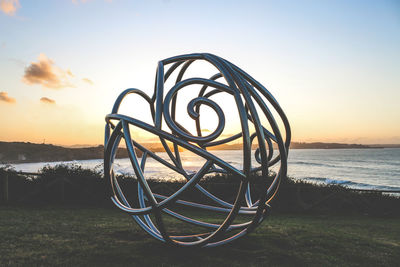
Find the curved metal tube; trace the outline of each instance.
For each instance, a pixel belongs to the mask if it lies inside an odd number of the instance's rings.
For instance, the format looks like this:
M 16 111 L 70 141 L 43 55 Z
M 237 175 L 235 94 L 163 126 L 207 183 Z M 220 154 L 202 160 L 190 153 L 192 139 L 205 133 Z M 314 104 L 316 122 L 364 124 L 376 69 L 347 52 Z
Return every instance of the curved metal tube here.
M 160 61 L 157 68 L 154 91 L 152 98 L 139 89 L 127 89 L 121 93 L 115 102 L 111 113 L 106 116 L 105 138 L 104 175 L 110 185 L 111 199 L 118 208 L 132 216 L 141 228 L 158 240 L 174 246 L 213 247 L 226 244 L 251 232 L 264 220 L 269 213 L 271 200 L 276 196 L 281 180 L 287 173 L 287 159 L 291 137 L 291 132 L 288 120 L 281 107 L 269 91 L 244 71 L 228 61 L 212 54 L 204 53 L 195 53 L 168 58 Z M 185 178 L 187 182 L 179 189 L 170 195 L 163 195 L 153 192 L 145 177 L 146 160 L 152 158 Z M 122 138 L 124 139 L 134 173 L 137 179 L 137 204 L 133 205 L 129 203 L 113 171 L 113 162 Z M 239 176 L 240 184 L 232 203 L 212 194 L 199 183 L 205 174 L 222 173 Z M 153 125 L 119 113 L 119 107 L 127 94 L 137 94 L 148 103 L 153 121 Z M 194 120 L 196 132 L 192 133 L 176 120 L 176 108 L 178 95 L 189 85 L 201 85 L 198 95 L 187 103 L 187 115 Z M 211 153 L 206 149 L 242 139 L 243 169 L 238 169 L 227 162 Z M 228 135 L 224 133 L 226 121 L 223 104 L 212 98 L 221 93 L 232 99 L 236 104 L 241 132 Z M 171 161 L 167 161 L 143 146 L 130 135 L 135 126 L 157 136 Z M 209 232 L 194 234 L 170 235 L 165 227 L 163 218 L 166 214 L 181 221 L 206 228 Z M 173 209 L 178 205 L 225 214 L 226 218 L 220 224 L 212 223 L 188 217 Z M 203 166 L 196 172 L 190 174 L 183 166 L 179 148 L 182 147 L 205 159 Z M 186 72 L 199 60 L 210 63 L 218 72 L 209 78 L 184 78 Z M 202 135 L 200 120 L 202 105 L 208 106 L 215 112 L 217 119 L 217 128 L 207 135 Z M 203 195 L 208 202 L 200 203 L 182 199 L 182 194 L 194 190 Z M 254 181 L 250 177 L 261 170 L 261 184 L 256 185 L 262 189 L 256 196 L 252 191 Z M 174 72 L 177 72 L 175 84 L 165 92 L 165 83 Z M 269 177 L 269 167 L 279 163 L 279 170 L 273 178 Z M 233 223 L 239 214 L 249 216 L 247 222 Z M 255 159 L 255 167 L 250 159 L 257 139 L 257 147 L 253 155 Z M 263 118 L 269 123 L 268 128 L 262 125 Z M 282 132 L 276 119 L 283 124 L 284 131 Z M 136 150 L 140 150 L 142 154 L 141 159 L 136 155 Z M 174 151 L 168 146 L 167 141 L 172 142 Z M 277 119 L 272 114 L 272 109 L 279 115 Z

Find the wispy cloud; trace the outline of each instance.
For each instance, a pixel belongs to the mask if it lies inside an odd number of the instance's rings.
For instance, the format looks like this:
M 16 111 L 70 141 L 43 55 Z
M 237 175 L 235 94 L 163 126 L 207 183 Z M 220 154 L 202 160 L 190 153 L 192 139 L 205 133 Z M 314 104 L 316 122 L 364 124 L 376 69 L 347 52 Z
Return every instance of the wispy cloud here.
M 93 81 L 87 78 L 84 78 L 81 80 L 91 85 L 95 84 L 94 83 Z
M 45 97 L 41 97 L 43 98 L 40 98 L 40 101 L 43 103 L 50 104 L 54 104 L 56 103 L 55 100 Z
M 16 103 L 16 102 L 15 98 L 9 97 L 7 92 L 0 92 L 0 101 L 1 101 L 12 104 Z
M 17 9 L 21 7 L 19 1 L 20 0 L 0 0 L 0 10 L 7 15 L 12 16 L 16 14 Z
M 30 85 L 36 84 L 40 84 L 44 87 L 55 89 L 58 89 L 66 87 L 75 87 L 69 80 L 70 77 L 74 77 L 70 70 L 66 71 L 56 66 L 52 60 L 48 58 L 45 54 L 41 53 L 38 58 L 38 62 L 32 62 L 29 66 L 25 68 L 25 72 L 23 78 L 23 82 Z

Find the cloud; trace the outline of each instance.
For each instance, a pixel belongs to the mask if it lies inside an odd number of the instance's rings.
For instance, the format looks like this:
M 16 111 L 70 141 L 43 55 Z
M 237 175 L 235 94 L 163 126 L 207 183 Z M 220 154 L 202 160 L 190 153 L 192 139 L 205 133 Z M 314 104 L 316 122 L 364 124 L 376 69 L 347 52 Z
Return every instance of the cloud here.
M 7 103 L 12 103 L 10 104 L 16 103 L 16 102 L 15 98 L 9 97 L 7 92 L 0 92 L 0 101 L 3 101 Z
M 31 85 L 36 84 L 40 84 L 44 87 L 55 89 L 58 89 L 66 87 L 75 87 L 70 83 L 69 78 L 74 76 L 73 75 L 70 70 L 65 71 L 58 67 L 54 65 L 54 62 L 45 55 L 46 54 L 41 53 L 38 58 L 38 62 L 32 62 L 29 66 L 25 68 L 25 73 L 22 80 L 27 84 Z
M 54 104 L 56 103 L 55 100 L 45 97 L 41 97 L 43 98 L 40 98 L 40 101 L 43 103 L 50 104 Z
M 91 85 L 95 84 L 94 83 L 93 81 L 87 78 L 84 78 L 81 80 Z
M 12 16 L 16 14 L 17 9 L 21 7 L 19 3 L 19 0 L 0 0 L 0 10 L 7 15 Z

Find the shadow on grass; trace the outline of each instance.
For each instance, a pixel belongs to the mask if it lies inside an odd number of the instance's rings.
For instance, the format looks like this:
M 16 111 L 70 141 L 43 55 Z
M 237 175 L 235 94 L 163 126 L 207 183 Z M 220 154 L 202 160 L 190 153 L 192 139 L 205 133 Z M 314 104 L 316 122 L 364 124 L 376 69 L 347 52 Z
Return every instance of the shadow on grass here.
M 380 218 L 358 215 L 348 216 L 326 215 L 296 215 L 278 214 L 270 217 L 251 234 L 226 246 L 209 249 L 186 249 L 169 247 L 152 238 L 140 229 L 129 217 L 117 210 L 105 208 L 71 208 L 55 206 L 49 207 L 31 207 L 11 206 L 9 207 L 0 207 L 0 265 L 47 266 L 200 266 L 225 266 L 246 265 L 251 266 L 270 265 L 291 266 L 368 265 L 382 265 L 395 266 L 400 260 L 400 226 L 397 218 Z M 173 222 L 168 219 L 166 224 Z

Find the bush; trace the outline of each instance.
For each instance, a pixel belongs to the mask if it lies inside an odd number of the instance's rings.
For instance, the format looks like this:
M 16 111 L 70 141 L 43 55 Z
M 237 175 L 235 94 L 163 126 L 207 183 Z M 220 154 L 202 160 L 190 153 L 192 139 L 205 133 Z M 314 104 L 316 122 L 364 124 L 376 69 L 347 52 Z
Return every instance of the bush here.
M 109 182 L 104 179 L 101 168 L 85 169 L 78 165 L 58 165 L 53 167 L 47 166 L 41 169 L 38 176 L 21 175 L 9 166 L 0 168 L 0 177 L 8 175 L 9 185 L 9 202 L 14 203 L 62 204 L 79 205 L 112 206 L 110 199 L 110 190 Z M 357 192 L 338 185 L 320 185 L 308 183 L 300 180 L 284 177 L 281 182 L 278 194 L 271 204 L 274 212 L 307 213 L 357 213 L 381 215 L 400 215 L 400 199 L 377 192 Z M 239 187 L 240 178 L 233 175 L 218 174 L 205 176 L 199 184 L 218 197 L 232 203 Z M 118 175 L 116 178 L 132 206 L 138 206 L 136 194 L 137 190 L 137 182 L 136 177 L 127 175 Z M 171 181 L 147 180 L 152 192 L 168 196 L 175 192 L 186 183 L 182 181 Z M 194 189 L 183 193 L 182 199 L 209 204 L 216 204 Z M 250 178 L 254 183 L 252 187 L 252 195 L 256 197 L 264 188 L 262 184 L 267 180 L 272 181 L 272 172 L 268 178 L 262 177 L 259 173 Z

